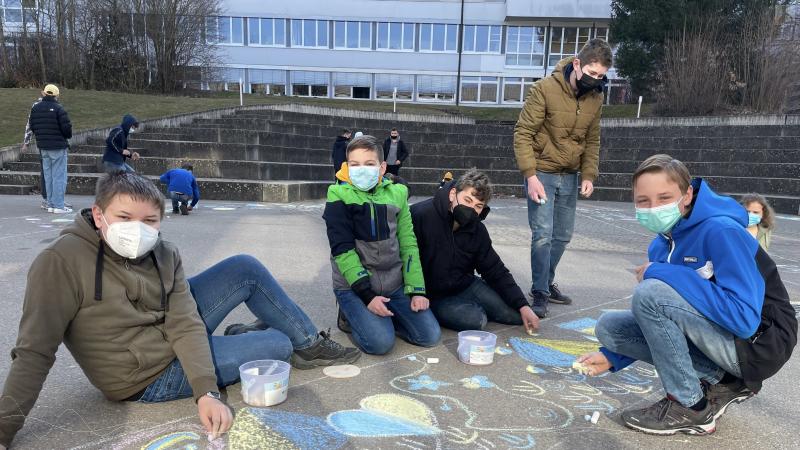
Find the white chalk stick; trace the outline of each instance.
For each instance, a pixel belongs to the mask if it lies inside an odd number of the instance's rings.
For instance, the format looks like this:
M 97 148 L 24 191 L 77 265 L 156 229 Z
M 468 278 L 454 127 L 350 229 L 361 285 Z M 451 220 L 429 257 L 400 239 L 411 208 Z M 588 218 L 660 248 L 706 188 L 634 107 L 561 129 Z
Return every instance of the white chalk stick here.
M 417 359 L 415 355 L 411 355 L 406 358 L 410 361 L 416 361 Z
M 431 364 L 435 364 L 439 363 L 439 358 L 427 358 L 427 363 Z
M 600 412 L 598 411 L 596 411 L 592 414 L 591 419 L 591 423 L 593 424 L 597 424 L 600 417 Z

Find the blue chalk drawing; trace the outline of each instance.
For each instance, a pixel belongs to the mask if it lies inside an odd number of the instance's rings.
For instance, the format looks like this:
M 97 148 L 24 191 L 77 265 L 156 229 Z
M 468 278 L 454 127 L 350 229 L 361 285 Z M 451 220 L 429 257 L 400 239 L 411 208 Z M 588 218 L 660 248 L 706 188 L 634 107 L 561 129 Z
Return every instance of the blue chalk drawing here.
M 530 449 L 535 447 L 535 440 L 532 435 L 528 434 L 524 437 L 517 436 L 512 434 L 505 433 L 500 435 L 497 437 L 509 444 L 509 448 L 520 449 Z
M 510 354 L 514 352 L 509 348 L 503 347 L 497 346 L 499 347 L 496 347 L 495 353 L 504 356 Z
M 562 323 L 558 325 L 559 328 L 576 331 L 580 331 L 591 328 L 595 327 L 597 320 L 590 318 L 584 318 Z
M 410 379 L 407 381 L 409 384 L 409 390 L 414 391 L 425 389 L 433 391 L 437 391 L 440 387 L 453 385 L 450 383 L 433 380 L 430 376 L 426 375 L 422 375 L 415 379 Z
M 558 351 L 529 341 L 516 338 L 511 338 L 510 342 L 515 351 L 523 358 L 528 361 L 538 364 L 542 364 L 551 366 L 570 367 L 575 360 L 575 356 Z
M 437 434 L 441 431 L 434 427 L 404 419 L 392 415 L 366 410 L 346 410 L 331 414 L 328 418 L 329 423 L 339 431 L 350 436 L 365 437 L 371 437 L 410 436 L 408 435 L 423 436 Z
M 479 376 L 475 376 L 468 378 L 461 379 L 460 381 L 465 388 L 473 389 L 486 388 L 493 388 L 497 386 L 490 381 L 489 381 L 487 377 L 481 375 Z
M 347 441 L 346 437 L 328 424 L 324 419 L 312 416 L 273 409 L 255 408 L 246 408 L 247 412 L 257 417 L 260 422 L 273 431 L 283 436 L 301 450 L 326 449 L 337 449 L 343 446 Z

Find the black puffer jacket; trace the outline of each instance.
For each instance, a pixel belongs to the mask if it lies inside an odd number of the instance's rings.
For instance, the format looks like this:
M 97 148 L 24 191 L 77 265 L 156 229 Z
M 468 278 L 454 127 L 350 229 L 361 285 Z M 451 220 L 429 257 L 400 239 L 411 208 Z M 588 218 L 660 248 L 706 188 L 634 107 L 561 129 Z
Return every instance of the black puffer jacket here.
M 346 151 L 349 141 L 350 140 L 343 136 L 337 136 L 336 140 L 333 145 L 332 150 L 332 159 L 335 170 L 335 172 L 341 169 L 342 164 L 347 161 L 346 155 Z
M 67 140 L 72 137 L 72 126 L 68 115 L 65 109 L 59 104 L 54 96 L 44 96 L 42 100 L 34 104 L 31 111 L 29 119 L 30 128 L 33 132 L 36 138 L 37 146 L 39 150 L 60 150 L 65 149 L 69 146 Z
M 411 213 L 419 250 L 428 296 L 432 301 L 460 293 L 474 283 L 476 271 L 501 298 L 515 310 L 528 305 L 526 298 L 509 271 L 493 248 L 488 231 L 482 222 L 453 231 L 453 215 L 449 210 L 449 191 L 455 185 L 452 181 L 438 191 L 434 197 L 411 206 Z M 486 206 L 481 218 L 485 218 L 489 210 Z

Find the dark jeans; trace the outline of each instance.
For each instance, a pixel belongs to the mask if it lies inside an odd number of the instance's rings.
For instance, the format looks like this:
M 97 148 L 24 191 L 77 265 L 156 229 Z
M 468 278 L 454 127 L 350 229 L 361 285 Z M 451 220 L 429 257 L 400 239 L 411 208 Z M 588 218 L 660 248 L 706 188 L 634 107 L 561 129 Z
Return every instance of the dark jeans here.
M 382 355 L 389 352 L 393 347 L 396 334 L 405 340 L 413 344 L 426 347 L 437 345 L 441 336 L 440 327 L 430 309 L 417 312 L 412 312 L 410 305 L 411 301 L 401 288 L 386 297 L 392 299 L 384 305 L 395 315 L 391 317 L 382 317 L 371 312 L 357 295 L 351 290 L 338 290 L 334 291 L 340 309 L 350 324 L 354 343 L 365 353 Z
M 520 312 L 507 305 L 499 295 L 481 279 L 476 277 L 474 282 L 465 290 L 453 296 L 431 301 L 431 309 L 441 326 L 458 331 L 469 330 L 483 330 L 488 321 L 511 325 L 522 325 L 522 320 Z
M 190 202 L 192 199 L 192 197 L 186 194 L 178 192 L 170 191 L 169 193 L 172 202 L 173 210 L 174 211 L 178 210 L 181 203 L 187 206 L 190 206 Z
M 108 161 L 103 161 L 104 169 L 107 173 L 114 173 L 122 171 L 129 173 L 135 173 L 135 170 L 131 166 L 124 162 L 122 164 L 118 164 Z
M 44 172 L 44 164 L 42 152 L 43 151 L 39 150 L 40 160 L 40 189 L 41 195 L 44 201 L 47 202 L 47 195 L 46 182 Z
M 396 176 L 399 176 L 399 171 L 402 166 L 400 165 L 387 165 L 387 173 L 389 173 Z
M 245 255 L 237 255 L 224 260 L 196 276 L 188 280 L 201 317 L 206 324 L 218 385 L 227 386 L 239 381 L 239 366 L 249 361 L 268 359 L 288 361 L 294 349 L 304 349 L 316 343 L 318 331 L 309 318 L 288 296 L 266 268 L 255 258 Z M 192 397 L 193 393 L 180 361 L 176 358 L 153 383 L 147 387 L 139 401 L 149 403 Z M 265 330 L 230 336 L 211 336 L 213 332 L 231 311 L 243 302 L 252 313 L 271 328 Z

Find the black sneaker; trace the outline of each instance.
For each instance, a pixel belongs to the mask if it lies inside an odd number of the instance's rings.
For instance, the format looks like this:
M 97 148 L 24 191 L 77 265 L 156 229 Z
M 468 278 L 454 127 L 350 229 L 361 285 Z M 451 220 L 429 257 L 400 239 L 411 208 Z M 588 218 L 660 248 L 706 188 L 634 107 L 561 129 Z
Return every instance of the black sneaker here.
M 229 325 L 224 331 L 224 336 L 229 336 L 243 334 L 252 331 L 258 331 L 265 330 L 269 328 L 265 323 L 258 319 L 253 322 L 248 324 L 237 323 Z
M 361 353 L 357 348 L 349 347 L 345 347 L 338 343 L 330 339 L 329 331 L 320 331 L 317 343 L 308 348 L 294 351 L 291 357 L 290 362 L 294 368 L 303 370 L 321 366 L 328 366 L 353 363 L 360 358 Z
M 547 296 L 543 292 L 537 291 L 532 291 L 528 294 L 531 298 L 533 302 L 531 307 L 534 312 L 540 319 L 546 317 L 548 313 L 547 305 L 548 301 Z
M 678 432 L 696 435 L 705 435 L 713 433 L 716 428 L 714 410 L 709 401 L 703 411 L 697 411 L 686 407 L 666 396 L 665 398 L 647 408 L 636 410 L 624 411 L 621 415 L 624 424 L 630 428 L 650 434 L 659 435 L 672 435 Z
M 741 403 L 756 394 L 746 386 L 742 380 L 738 380 L 728 384 L 719 383 L 715 385 L 711 385 L 707 387 L 707 398 L 714 411 L 714 418 L 719 419 L 725 412 L 728 406 L 734 403 Z
M 548 298 L 549 302 L 553 303 L 558 304 L 568 305 L 572 303 L 572 299 L 569 297 L 562 294 L 558 287 L 557 283 L 552 283 L 549 287 L 550 294 Z
M 173 214 L 177 214 L 181 211 L 177 208 L 173 208 L 173 211 L 172 209 Z
M 345 316 L 340 309 L 338 309 L 337 326 L 341 331 L 348 334 L 352 333 L 351 327 Z
M 181 215 L 188 215 L 188 209 L 186 204 L 181 204 L 179 208 L 180 210 Z

